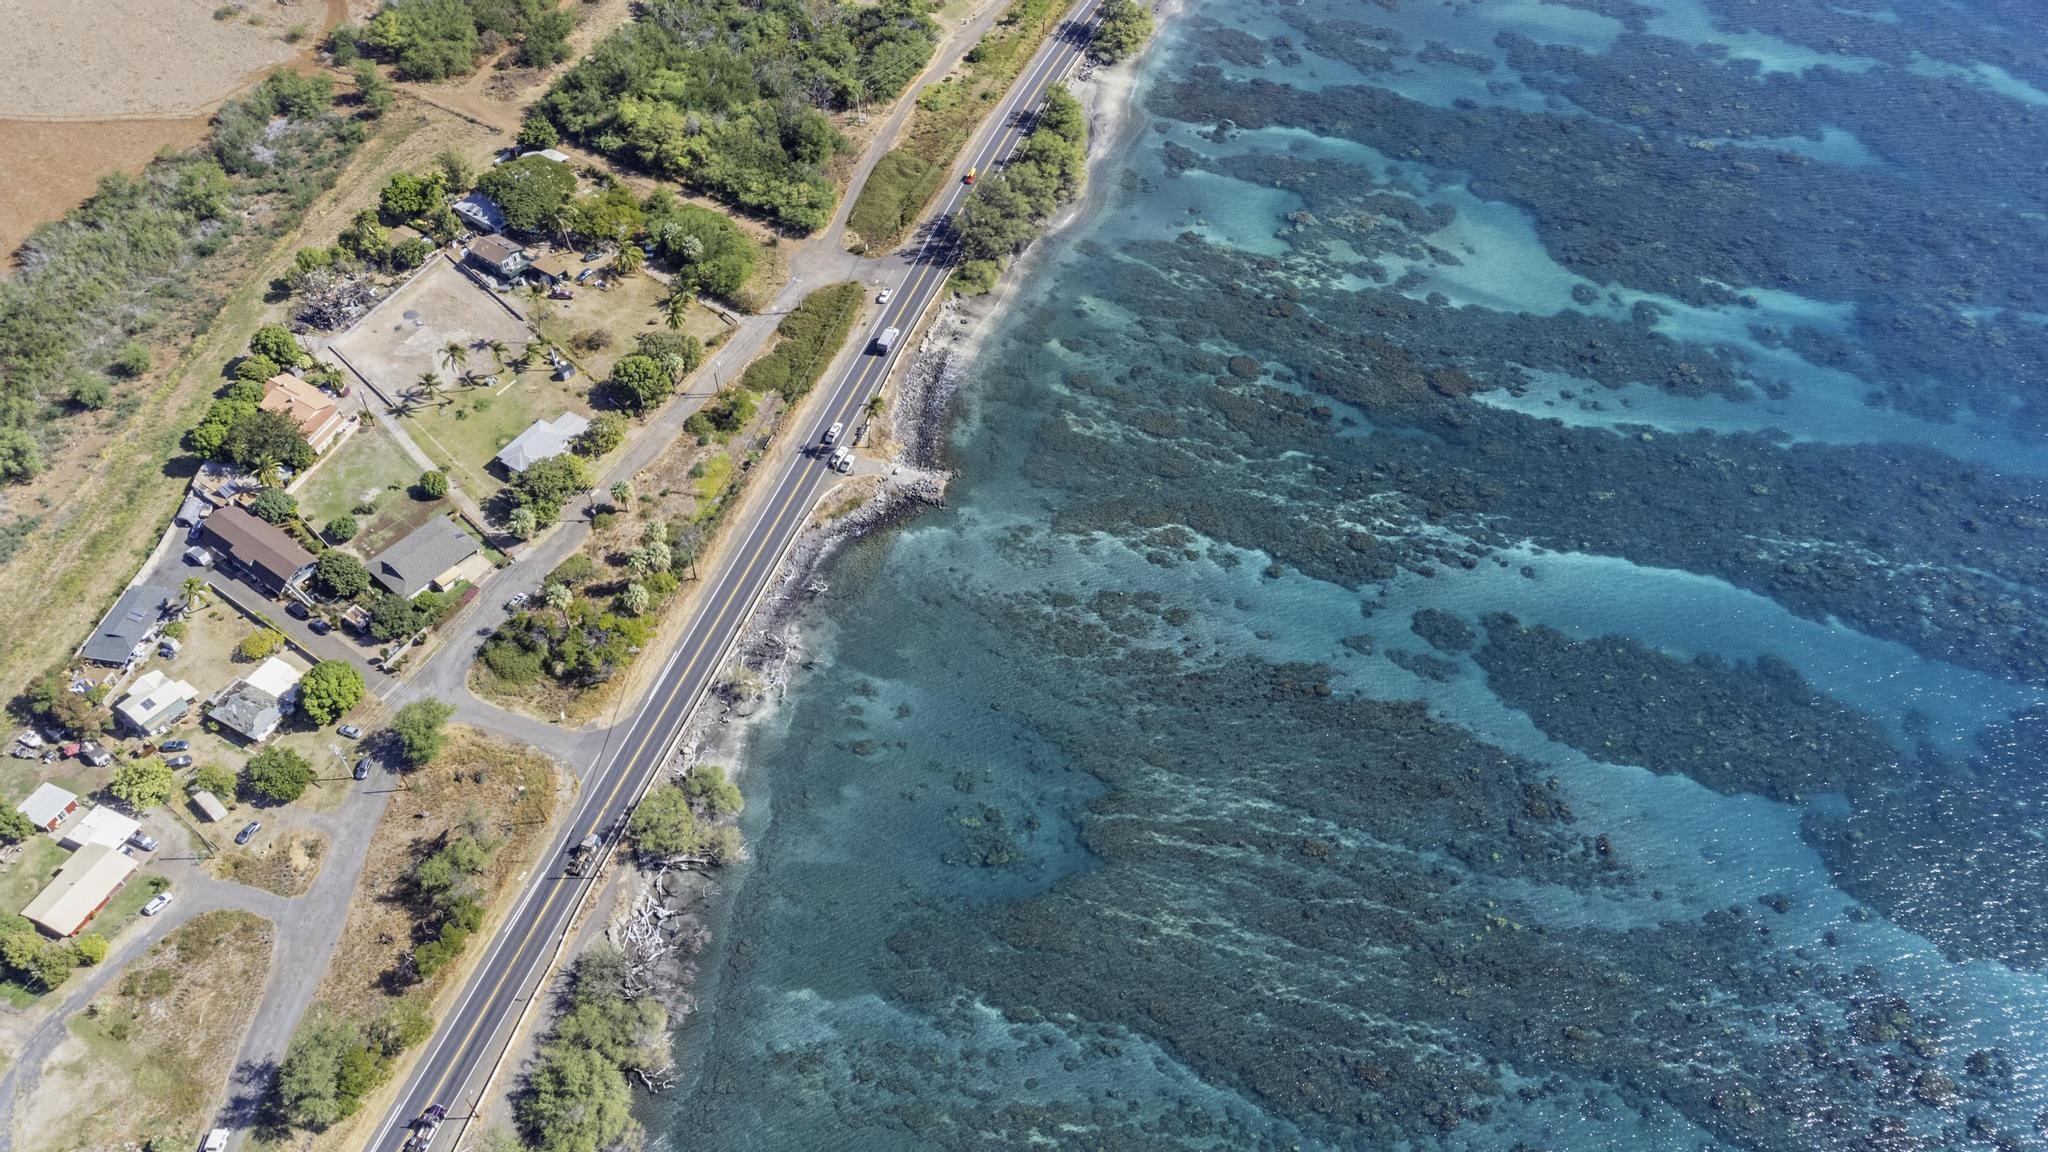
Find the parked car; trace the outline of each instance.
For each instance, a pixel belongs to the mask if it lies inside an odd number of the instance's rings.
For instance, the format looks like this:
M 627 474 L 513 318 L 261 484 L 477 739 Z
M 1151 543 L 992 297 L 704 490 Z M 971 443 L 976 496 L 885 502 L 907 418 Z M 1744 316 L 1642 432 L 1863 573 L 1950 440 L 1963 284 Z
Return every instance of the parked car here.
M 296 619 L 303 620 L 311 619 L 311 611 L 301 602 L 295 600 L 287 603 L 286 610 L 289 615 Z
M 604 254 L 601 250 L 593 250 L 582 255 L 581 262 L 586 263 L 592 263 L 602 258 Z
M 166 765 L 171 768 L 178 769 L 189 767 L 194 763 L 194 758 L 188 754 L 179 754 L 166 759 Z
M 363 733 L 361 728 L 352 724 L 343 724 L 337 730 L 342 737 L 352 740 L 360 739 Z
M 524 607 L 531 599 L 531 593 L 522 592 L 514 595 L 506 601 L 505 608 L 509 611 L 517 610 Z
M 234 842 L 238 845 L 246 845 L 262 827 L 259 821 L 251 821 L 235 835 Z
M 159 847 L 159 841 L 145 833 L 138 831 L 129 838 L 129 844 L 146 852 L 155 852 Z
M 850 449 L 842 447 L 834 453 L 829 462 L 829 466 L 834 470 L 841 473 L 850 473 L 853 454 Z
M 153 917 L 160 913 L 173 899 L 174 893 L 168 890 L 158 894 L 145 904 L 141 910 L 141 915 Z M 206 1147 L 213 1148 L 211 1136 Z
M 887 304 L 893 299 L 893 288 L 884 288 L 879 293 L 877 297 L 877 303 L 882 304 Z
M 185 739 L 173 739 L 161 743 L 158 747 L 159 751 L 169 753 L 176 753 L 188 751 L 191 743 Z
M 332 630 L 332 626 L 325 618 L 315 618 L 309 624 L 310 630 L 317 635 L 324 635 Z
M 353 768 L 352 775 L 354 780 L 359 781 L 366 780 L 370 773 L 370 761 L 368 757 L 358 758 Z
M 208 1133 L 202 1147 L 202 1152 L 224 1152 L 231 1134 L 229 1128 L 215 1128 Z
M 210 551 L 202 547 L 195 546 L 186 548 L 183 554 L 183 558 L 187 563 L 204 568 L 210 566 L 213 562 L 213 557 Z

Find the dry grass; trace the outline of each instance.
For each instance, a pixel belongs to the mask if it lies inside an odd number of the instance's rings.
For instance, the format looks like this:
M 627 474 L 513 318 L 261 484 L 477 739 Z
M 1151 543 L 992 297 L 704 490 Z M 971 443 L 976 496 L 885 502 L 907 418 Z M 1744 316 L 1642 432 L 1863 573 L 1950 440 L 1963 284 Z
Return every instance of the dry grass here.
M 359 1019 L 372 1018 L 395 1001 L 384 980 L 412 946 L 415 918 L 403 899 L 403 877 L 412 864 L 449 832 L 480 823 L 486 836 L 501 842 L 491 865 L 486 931 L 475 936 L 470 954 L 480 953 L 492 921 L 503 912 L 504 898 L 516 890 L 515 882 L 548 836 L 559 790 L 570 778 L 536 749 L 504 743 L 474 729 L 454 727 L 446 750 L 432 767 L 406 776 L 407 790 L 392 798 L 376 831 L 339 943 L 315 999 L 334 1014 Z M 424 987 L 430 997 L 453 983 L 459 964 L 440 973 Z
M 14 1146 L 27 1152 L 55 1152 L 132 1147 L 157 1139 L 161 1146 L 195 1147 L 225 1089 L 237 1047 L 259 1004 L 249 990 L 262 987 L 272 959 L 273 925 L 258 915 L 239 911 L 215 911 L 195 917 L 128 965 L 124 973 L 84 1011 L 70 1019 L 71 1036 L 50 1056 L 32 1090 L 15 1104 Z
M 305 829 L 289 829 L 269 836 L 259 833 L 253 846 L 227 848 L 213 863 L 213 871 L 222 879 L 244 884 L 287 897 L 303 896 L 315 880 L 325 856 L 329 839 L 323 834 Z

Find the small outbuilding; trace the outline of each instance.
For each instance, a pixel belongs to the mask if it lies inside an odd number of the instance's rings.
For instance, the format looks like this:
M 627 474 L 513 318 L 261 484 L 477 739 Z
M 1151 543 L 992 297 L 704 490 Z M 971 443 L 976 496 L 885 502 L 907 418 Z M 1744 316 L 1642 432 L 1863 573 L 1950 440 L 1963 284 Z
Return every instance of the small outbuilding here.
M 136 862 L 115 847 L 94 843 L 79 849 L 59 868 L 51 881 L 22 912 L 23 916 L 51 935 L 61 938 L 75 935 L 107 904 L 137 870 Z
M 67 816 L 78 808 L 76 795 L 48 781 L 39 784 L 24 801 L 16 805 L 16 809 L 43 831 L 55 831 Z
M 576 437 L 589 427 L 589 420 L 575 412 L 565 412 L 551 421 L 536 421 L 500 450 L 494 459 L 510 473 L 516 475 L 542 460 L 551 458 L 569 451 Z
M 209 790 L 200 790 L 192 793 L 190 798 L 193 808 L 208 822 L 216 823 L 226 820 L 228 813 L 226 806 Z
M 485 234 L 502 232 L 507 222 L 501 209 L 490 197 L 479 191 L 472 191 L 452 205 L 452 211 L 467 224 L 478 232 Z
M 481 554 L 481 543 L 448 516 L 438 516 L 411 532 L 375 557 L 370 565 L 373 578 L 391 592 L 410 598 L 430 588 L 441 592 L 467 575 L 468 561 Z
M 529 266 L 528 272 L 532 277 L 549 286 L 564 285 L 572 281 L 575 270 L 566 255 L 560 252 L 551 252 L 534 259 Z

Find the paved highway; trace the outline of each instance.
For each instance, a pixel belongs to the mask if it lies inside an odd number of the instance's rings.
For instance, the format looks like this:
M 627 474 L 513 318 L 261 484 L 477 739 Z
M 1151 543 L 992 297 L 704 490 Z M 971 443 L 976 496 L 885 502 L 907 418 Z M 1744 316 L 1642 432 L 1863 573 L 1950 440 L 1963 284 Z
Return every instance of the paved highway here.
M 807 521 L 820 494 L 837 478 L 812 451 L 835 421 L 852 430 L 926 311 L 940 298 L 956 260 L 946 221 L 960 206 L 968 189 L 959 181 L 969 167 L 985 173 L 1012 153 L 1025 131 L 1020 113 L 1037 109 L 1049 89 L 1065 79 L 1081 58 L 1087 38 L 1066 32 L 1091 25 L 1098 0 L 1080 0 L 1065 29 L 1044 45 L 976 139 L 936 212 L 939 224 L 921 247 L 904 258 L 904 271 L 881 315 L 860 338 L 865 342 L 892 326 L 905 334 L 885 356 L 866 346 L 821 400 L 810 405 L 812 425 L 802 443 L 784 443 L 756 479 L 770 481 L 769 500 L 722 546 L 694 618 L 637 714 L 611 746 L 606 760 L 586 778 L 580 801 L 556 846 L 557 854 L 533 879 L 414 1069 L 410 1081 L 368 1146 L 369 1152 L 395 1152 L 406 1143 L 409 1124 L 433 1103 L 445 1105 L 451 1115 L 432 1143 L 444 1151 L 455 1147 L 530 997 L 537 993 L 594 878 L 568 876 L 561 849 L 613 827 L 656 778 L 696 704 L 713 682 L 753 608 Z

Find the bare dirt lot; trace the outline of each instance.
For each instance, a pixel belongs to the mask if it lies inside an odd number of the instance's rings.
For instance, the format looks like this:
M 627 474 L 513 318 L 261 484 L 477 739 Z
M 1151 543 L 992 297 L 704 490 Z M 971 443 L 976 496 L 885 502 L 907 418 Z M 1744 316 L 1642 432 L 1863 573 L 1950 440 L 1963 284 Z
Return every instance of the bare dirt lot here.
M 214 862 L 214 870 L 220 878 L 248 885 L 288 897 L 303 895 L 317 877 L 329 841 L 323 834 L 303 829 L 291 829 L 273 833 L 259 833 L 249 846 L 228 848 Z
M 224 1094 L 235 1051 L 259 1003 L 248 991 L 264 983 L 272 955 L 273 925 L 248 912 L 218 911 L 198 916 L 136 959 L 100 997 L 70 1021 L 71 1034 L 51 1055 L 12 1116 L 14 1147 L 25 1152 L 53 1152 L 145 1146 L 196 1147 L 217 1100 Z

